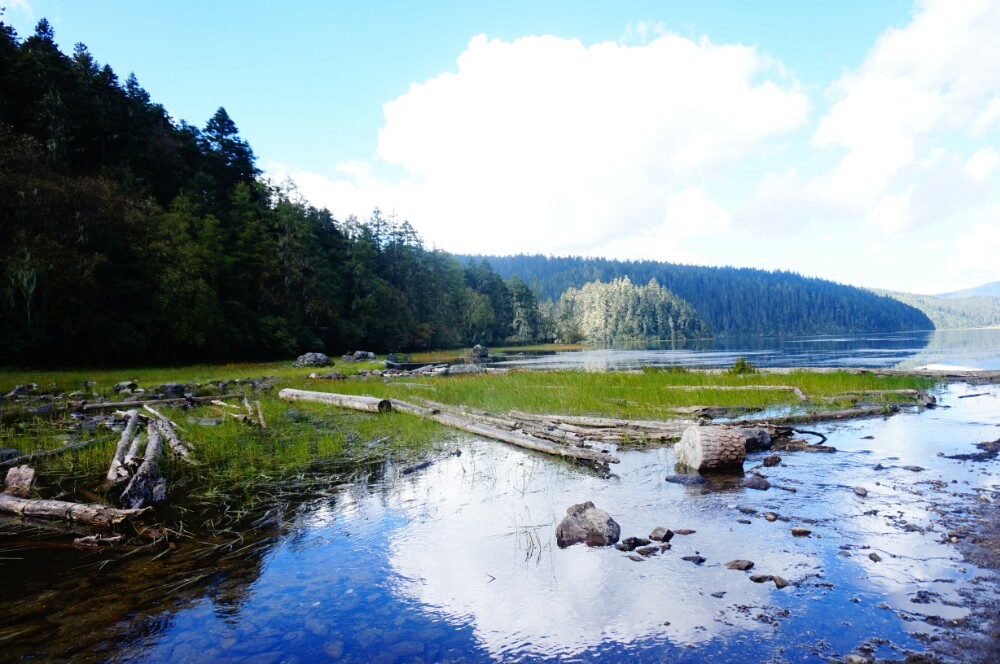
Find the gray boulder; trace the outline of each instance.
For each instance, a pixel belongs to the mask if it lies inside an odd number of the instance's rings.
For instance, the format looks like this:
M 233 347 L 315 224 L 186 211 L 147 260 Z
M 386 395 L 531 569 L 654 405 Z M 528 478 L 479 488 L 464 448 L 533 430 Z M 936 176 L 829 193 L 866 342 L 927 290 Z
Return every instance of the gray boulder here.
M 474 364 L 456 364 L 448 367 L 448 375 L 479 374 L 485 373 L 485 369 L 481 366 Z
M 326 355 L 318 352 L 310 352 L 299 356 L 293 364 L 293 367 L 299 368 L 306 367 L 322 367 L 331 366 L 335 363 Z
M 489 353 L 488 349 L 478 344 L 476 344 L 473 348 L 468 351 L 467 355 L 475 361 L 486 361 L 489 357 Z
M 113 386 L 112 389 L 114 392 L 119 393 L 125 390 L 129 391 L 134 390 L 138 387 L 135 381 L 122 381 Z
M 377 360 L 376 354 L 371 352 L 365 351 L 355 351 L 353 354 L 345 356 L 344 355 L 345 359 L 350 358 L 350 361 L 360 362 L 365 361 L 372 361 Z
M 618 523 L 613 520 L 607 512 L 596 507 L 590 500 L 584 503 L 573 505 L 567 509 L 567 515 L 557 527 L 556 536 L 558 546 L 564 548 L 579 543 L 584 543 L 590 546 L 606 546 L 616 543 L 619 539 L 621 529 Z

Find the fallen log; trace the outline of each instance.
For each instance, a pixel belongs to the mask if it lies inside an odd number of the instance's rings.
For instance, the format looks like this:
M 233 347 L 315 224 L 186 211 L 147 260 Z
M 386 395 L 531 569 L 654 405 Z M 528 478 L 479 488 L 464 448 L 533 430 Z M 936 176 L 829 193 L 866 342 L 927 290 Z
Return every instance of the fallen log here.
M 687 427 L 696 424 L 693 420 L 669 420 L 659 421 L 637 420 L 628 420 L 612 418 L 562 415 L 542 415 L 513 410 L 508 413 L 511 417 L 519 419 L 568 424 L 594 428 L 626 428 L 647 429 L 671 433 L 675 433 L 679 437 Z
M 441 412 L 434 408 L 426 408 L 405 402 L 395 400 L 396 407 L 403 412 L 427 418 L 446 426 L 514 445 L 520 447 L 576 460 L 592 462 L 602 466 L 611 463 L 618 463 L 619 459 L 609 453 L 590 449 L 557 444 L 538 438 L 526 433 L 507 430 L 477 421 L 470 416 Z M 330 404 L 370 412 L 391 412 L 394 402 L 373 397 L 335 394 L 330 393 L 305 391 L 286 388 L 279 393 L 280 398 L 292 401 L 310 401 Z
M 734 421 L 730 423 L 741 426 L 764 426 L 774 424 L 781 424 L 804 423 L 821 421 L 851 419 L 898 413 L 899 407 L 893 404 L 885 404 L 885 405 L 842 410 L 824 411 L 815 411 L 808 413 L 768 418 L 759 418 Z
M 674 448 L 678 465 L 684 466 L 699 472 L 742 468 L 746 452 L 746 436 L 739 428 L 720 426 L 690 426 L 685 431 L 680 442 Z
M 666 389 L 686 391 L 698 391 L 702 390 L 723 391 L 790 391 L 801 401 L 808 401 L 808 397 L 797 387 L 793 386 L 748 385 L 744 386 L 724 386 L 706 385 L 704 386 L 663 386 L 662 389 Z
M 158 477 L 158 459 L 161 447 L 161 422 L 151 422 L 147 429 L 147 441 L 143 461 L 132 477 L 120 498 L 120 504 L 127 509 L 139 509 L 151 502 L 157 502 L 164 497 L 165 485 L 162 479 Z
M 124 470 L 123 465 L 126 453 L 129 446 L 132 441 L 139 423 L 139 410 L 131 410 L 129 413 L 129 419 L 126 427 L 122 434 L 112 459 L 110 467 L 106 477 L 108 483 L 113 485 L 118 483 L 127 477 L 128 473 Z
M 390 412 L 392 408 L 391 402 L 386 399 L 380 399 L 375 397 L 355 395 L 348 395 L 300 390 L 286 388 L 279 391 L 279 398 L 291 401 L 308 401 L 325 403 L 362 411 L 384 413 Z
M 230 394 L 214 396 L 194 397 L 184 397 L 122 402 L 90 403 L 85 403 L 77 407 L 77 412 L 85 412 L 97 410 L 128 409 L 142 407 L 148 405 L 180 403 L 198 403 L 208 401 L 242 397 L 244 394 Z
M 26 517 L 56 519 L 85 523 L 96 526 L 107 527 L 139 517 L 152 508 L 134 509 L 119 509 L 105 505 L 67 502 L 56 500 L 33 500 L 0 493 L 0 511 L 15 514 Z
M 445 413 L 440 413 L 428 417 L 441 424 L 464 431 L 524 448 L 572 459 L 595 462 L 599 464 L 618 463 L 619 459 L 609 453 L 585 448 L 576 448 L 554 443 L 540 439 L 527 433 L 509 431 Z
M 157 424 L 160 432 L 166 440 L 169 448 L 178 456 L 188 464 L 193 464 L 194 462 L 191 457 L 191 450 L 178 436 L 172 424 L 169 420 L 160 420 Z
M 17 465 L 37 458 L 57 455 L 65 452 L 83 448 L 92 444 L 102 439 L 94 439 L 75 443 L 51 450 L 46 450 L 36 451 L 0 462 L 0 468 Z

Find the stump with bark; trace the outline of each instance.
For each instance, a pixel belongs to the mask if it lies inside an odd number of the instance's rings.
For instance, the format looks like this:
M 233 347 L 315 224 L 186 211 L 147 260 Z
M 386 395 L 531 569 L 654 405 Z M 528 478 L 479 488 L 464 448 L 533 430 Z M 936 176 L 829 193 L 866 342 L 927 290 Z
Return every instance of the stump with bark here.
M 741 469 L 745 458 L 747 436 L 741 429 L 719 426 L 690 426 L 684 432 L 680 441 L 675 448 L 677 464 L 699 472 L 720 470 Z

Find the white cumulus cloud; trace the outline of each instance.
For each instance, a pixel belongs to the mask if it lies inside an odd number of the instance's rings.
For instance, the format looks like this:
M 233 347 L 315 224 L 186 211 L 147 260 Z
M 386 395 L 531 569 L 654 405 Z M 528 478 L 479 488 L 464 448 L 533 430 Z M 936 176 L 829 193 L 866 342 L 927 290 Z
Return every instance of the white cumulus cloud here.
M 805 124 L 809 101 L 797 86 L 754 48 L 690 40 L 670 33 L 653 36 L 646 31 L 647 42 L 640 45 L 606 42 L 587 46 L 576 40 L 534 35 L 509 41 L 476 36 L 457 60 L 457 69 L 412 86 L 407 93 L 384 105 L 385 121 L 379 136 L 378 158 L 371 164 L 341 164 L 335 178 L 291 173 L 305 195 L 342 216 L 372 209 L 351 207 L 366 203 L 397 211 L 437 244 L 453 251 L 583 253 L 603 254 L 612 244 L 674 229 L 685 235 L 694 223 L 716 232 L 728 226 L 728 214 L 712 203 L 704 185 L 759 148 Z M 406 174 L 393 180 L 379 179 L 376 174 L 387 164 Z

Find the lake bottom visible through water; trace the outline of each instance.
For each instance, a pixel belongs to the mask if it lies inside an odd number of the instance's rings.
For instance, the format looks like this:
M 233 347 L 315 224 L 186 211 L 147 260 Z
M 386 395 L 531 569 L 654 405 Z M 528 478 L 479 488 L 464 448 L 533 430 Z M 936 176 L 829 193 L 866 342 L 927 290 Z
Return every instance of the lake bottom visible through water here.
M 465 437 L 453 441 L 459 456 L 443 452 L 431 466 L 405 475 L 390 467 L 383 481 L 338 487 L 287 515 L 281 531 L 242 568 L 232 564 L 223 578 L 207 572 L 181 600 L 164 591 L 162 601 L 149 596 L 141 611 L 120 615 L 112 628 L 83 636 L 77 658 L 167 662 L 198 661 L 285 662 L 327 660 L 378 662 L 445 661 L 824 661 L 853 653 L 899 661 L 909 653 L 938 653 L 944 658 L 967 662 L 981 656 L 957 642 L 987 643 L 983 609 L 1000 597 L 994 572 L 963 560 L 961 539 L 948 533 L 971 508 L 998 502 L 997 462 L 946 458 L 976 452 L 975 444 L 1000 438 L 1000 390 L 953 384 L 938 393 L 943 408 L 810 428 L 824 432 L 837 453 L 783 452 L 780 466 L 757 468 L 764 452 L 748 456 L 746 471 L 759 470 L 773 486 L 765 492 L 741 487 L 739 476 L 720 476 L 689 486 L 664 481 L 675 470 L 672 450 L 624 451 L 610 478 L 496 443 Z M 646 536 L 658 525 L 677 531 L 669 549 L 636 561 L 614 548 L 556 547 L 553 530 L 570 505 L 588 500 L 612 514 L 625 536 Z M 31 648 L 44 659 L 72 636 L 74 621 L 55 611 L 40 619 L 51 633 Z M 73 592 L 128 593 L 129 577 L 121 568 Z M 20 600 L 43 603 L 59 596 L 58 586 Z M 754 562 L 748 571 L 728 570 L 724 564 L 737 558 Z M 790 585 L 754 581 L 754 575 L 783 577 Z M 146 565 L 171 565 L 169 556 Z M 806 528 L 808 535 L 794 536 L 791 528 Z

